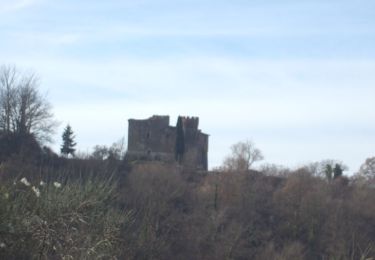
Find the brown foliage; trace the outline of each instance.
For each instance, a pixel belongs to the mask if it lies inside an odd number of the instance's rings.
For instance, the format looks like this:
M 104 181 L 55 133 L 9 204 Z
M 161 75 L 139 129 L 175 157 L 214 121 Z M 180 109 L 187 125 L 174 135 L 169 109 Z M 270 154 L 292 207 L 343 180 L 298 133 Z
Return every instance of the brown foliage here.
M 329 182 L 316 176 L 306 168 L 295 171 L 282 176 L 268 175 L 256 171 L 242 172 L 220 172 L 204 174 L 184 171 L 178 166 L 151 162 L 146 164 L 132 165 L 132 171 L 122 170 L 122 163 L 110 164 L 104 160 L 64 160 L 55 158 L 48 171 L 43 167 L 27 168 L 50 172 L 54 171 L 67 178 L 74 178 L 74 173 L 80 178 L 91 178 L 89 173 L 97 175 L 115 172 L 119 182 L 117 196 L 111 205 L 130 214 L 131 222 L 121 228 L 119 243 L 119 259 L 262 259 L 343 259 L 365 259 L 375 256 L 375 230 L 371 227 L 375 227 L 375 189 L 368 185 L 360 185 L 355 182 L 350 183 L 344 176 Z M 5 172 L 13 165 L 15 173 L 23 170 L 13 161 L 7 161 Z

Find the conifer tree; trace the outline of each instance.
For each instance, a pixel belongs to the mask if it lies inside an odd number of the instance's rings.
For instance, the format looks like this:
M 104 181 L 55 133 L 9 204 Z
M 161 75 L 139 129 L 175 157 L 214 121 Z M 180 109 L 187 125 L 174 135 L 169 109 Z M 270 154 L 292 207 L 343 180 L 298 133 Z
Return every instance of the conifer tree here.
M 335 179 L 339 177 L 342 176 L 343 172 L 343 171 L 342 167 L 338 164 L 336 164 L 334 170 L 333 168 L 334 178 Z
M 332 166 L 330 164 L 326 164 L 325 173 L 327 180 L 330 181 L 332 180 L 333 170 Z
M 74 147 L 76 146 L 76 143 L 74 141 L 75 136 L 74 135 L 71 126 L 68 124 L 64 130 L 62 137 L 62 139 L 63 143 L 61 147 L 61 152 L 62 154 L 68 156 L 70 153 L 73 157 L 76 150 Z

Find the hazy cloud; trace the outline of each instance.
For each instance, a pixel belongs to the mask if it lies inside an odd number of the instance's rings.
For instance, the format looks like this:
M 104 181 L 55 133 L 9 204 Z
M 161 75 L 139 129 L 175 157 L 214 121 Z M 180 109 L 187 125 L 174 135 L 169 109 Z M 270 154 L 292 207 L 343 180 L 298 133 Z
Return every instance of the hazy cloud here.
M 373 103 L 375 78 L 373 74 L 375 63 L 374 35 L 375 21 L 373 13 L 375 2 L 366 0 L 358 4 L 348 0 L 318 1 L 277 0 L 262 1 L 186 0 L 98 1 L 92 0 L 72 1 L 19 1 L 0 1 L 0 30 L 2 37 L 0 44 L 0 63 L 12 63 L 24 68 L 32 68 L 42 77 L 42 89 L 48 91 L 58 120 L 72 123 L 80 149 L 88 149 L 97 144 L 109 144 L 125 134 L 127 118 L 145 118 L 153 114 L 170 114 L 173 124 L 179 114 L 200 116 L 201 129 L 210 134 L 210 165 L 218 165 L 232 143 L 251 137 L 263 151 L 268 161 L 291 165 L 308 160 L 317 160 L 335 157 L 350 165 L 353 171 L 374 151 L 374 107 Z
M 42 1 L 40 0 L 2 0 L 0 3 L 0 13 L 12 12 L 20 10 L 25 8 L 30 7 Z

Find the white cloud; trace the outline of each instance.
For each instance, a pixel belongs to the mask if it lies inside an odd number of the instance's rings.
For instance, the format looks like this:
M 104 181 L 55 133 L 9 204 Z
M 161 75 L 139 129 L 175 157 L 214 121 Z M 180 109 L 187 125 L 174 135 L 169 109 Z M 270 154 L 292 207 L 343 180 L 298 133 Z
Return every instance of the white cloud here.
M 344 61 L 314 60 L 277 61 L 267 60 L 251 60 L 231 58 L 222 58 L 198 57 L 162 59 L 137 59 L 124 57 L 120 59 L 114 60 L 92 61 L 72 60 L 61 58 L 21 62 L 36 69 L 43 77 L 48 79 L 51 87 L 62 81 L 71 85 L 93 87 L 108 92 L 118 92 L 144 100 L 168 100 L 172 96 L 179 100 L 184 99 L 205 99 L 211 97 L 213 101 L 223 99 L 230 101 L 232 99 L 244 101 L 251 100 L 278 100 L 277 104 L 283 103 L 283 97 L 295 104 L 303 104 L 306 99 L 310 100 L 305 107 L 316 104 L 325 107 L 334 107 L 341 108 L 345 102 L 345 107 L 356 105 L 355 109 L 366 105 L 374 91 L 373 87 L 375 80 L 373 73 L 375 62 L 371 61 L 350 60 Z
M 61 32 L 63 33 L 43 32 L 25 32 L 11 32 L 9 36 L 13 38 L 13 42 L 18 42 L 21 44 L 27 44 L 27 46 L 39 49 L 51 48 L 55 47 L 58 45 L 70 45 L 78 42 L 83 37 L 77 33 L 67 33 Z
M 40 2 L 42 0 L 2 0 L 0 3 L 0 13 L 12 12 L 20 10 L 25 8 L 30 7 Z
M 66 92 L 75 95 L 86 92 L 89 98 L 82 100 L 76 99 L 79 105 L 104 104 L 108 102 L 141 102 L 154 109 L 168 110 L 172 107 L 177 111 L 190 111 L 198 113 L 215 114 L 215 110 L 224 116 L 234 118 L 243 111 L 251 111 L 251 120 L 266 125 L 270 122 L 282 124 L 326 122 L 364 122 L 373 116 L 373 100 L 375 79 L 372 72 L 375 65 L 373 61 L 333 61 L 321 60 L 279 61 L 205 58 L 201 57 L 191 58 L 152 60 L 137 60 L 124 57 L 123 59 L 114 61 L 81 61 L 61 59 L 20 62 L 34 68 L 41 76 L 44 82 L 43 87 L 48 88 L 51 96 L 60 104 L 75 102 L 60 93 Z

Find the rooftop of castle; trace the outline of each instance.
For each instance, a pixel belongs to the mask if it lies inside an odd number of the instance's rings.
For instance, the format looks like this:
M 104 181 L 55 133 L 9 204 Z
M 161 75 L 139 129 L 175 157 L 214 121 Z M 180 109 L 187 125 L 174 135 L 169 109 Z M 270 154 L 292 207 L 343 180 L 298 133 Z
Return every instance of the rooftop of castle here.
M 145 119 L 129 119 L 128 121 L 132 123 L 151 123 L 154 121 L 161 123 L 168 126 L 172 128 L 175 128 L 175 126 L 170 126 L 170 116 L 168 115 L 154 115 L 150 117 Z M 179 116 L 182 118 L 183 124 L 186 129 L 195 129 L 201 133 L 201 134 L 209 136 L 210 135 L 203 133 L 199 128 L 198 130 L 199 122 L 199 117 L 191 116 Z
M 169 115 L 154 115 L 150 117 L 145 119 L 134 119 L 132 118 L 127 121 L 141 121 L 156 120 L 163 120 L 167 119 L 169 122 L 169 117 L 170 119 Z

